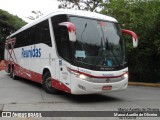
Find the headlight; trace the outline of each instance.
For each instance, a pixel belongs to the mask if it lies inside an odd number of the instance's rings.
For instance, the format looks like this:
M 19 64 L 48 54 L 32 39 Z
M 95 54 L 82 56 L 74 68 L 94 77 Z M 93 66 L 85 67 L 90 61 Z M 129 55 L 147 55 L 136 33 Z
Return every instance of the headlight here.
M 83 74 L 72 71 L 71 73 L 77 77 L 84 80 L 88 79 L 89 77 Z
M 83 74 L 79 74 L 78 77 L 81 79 L 86 80 L 88 77 L 87 76 Z
M 123 76 L 124 79 L 128 78 L 128 73 L 125 73 Z

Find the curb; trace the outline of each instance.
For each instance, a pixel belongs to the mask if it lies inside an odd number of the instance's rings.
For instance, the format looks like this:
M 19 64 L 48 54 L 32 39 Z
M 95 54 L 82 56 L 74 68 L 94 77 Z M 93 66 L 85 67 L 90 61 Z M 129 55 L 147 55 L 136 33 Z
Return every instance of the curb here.
M 129 82 L 128 85 L 133 86 L 142 86 L 155 87 L 160 87 L 160 84 L 156 83 L 158 84 L 154 83 L 148 83 L 136 82 Z

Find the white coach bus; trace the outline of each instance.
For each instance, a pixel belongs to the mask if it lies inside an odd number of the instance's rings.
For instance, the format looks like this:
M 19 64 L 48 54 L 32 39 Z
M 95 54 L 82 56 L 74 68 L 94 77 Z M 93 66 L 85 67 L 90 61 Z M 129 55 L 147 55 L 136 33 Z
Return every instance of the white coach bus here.
M 136 34 L 129 30 L 122 30 L 119 25 L 116 19 L 108 16 L 96 13 L 83 11 L 73 10 L 59 10 L 34 21 L 34 22 L 23 27 L 14 33 L 7 37 L 5 45 L 5 50 L 6 72 L 10 73 L 10 77 L 14 79 L 18 76 L 43 84 L 45 91 L 49 93 L 55 93 L 60 90 L 73 94 L 87 94 L 107 92 L 121 90 L 126 89 L 128 84 L 128 71 L 124 40 L 121 33 L 127 34 L 132 36 L 133 40 L 133 46 L 136 47 L 138 43 L 138 39 Z

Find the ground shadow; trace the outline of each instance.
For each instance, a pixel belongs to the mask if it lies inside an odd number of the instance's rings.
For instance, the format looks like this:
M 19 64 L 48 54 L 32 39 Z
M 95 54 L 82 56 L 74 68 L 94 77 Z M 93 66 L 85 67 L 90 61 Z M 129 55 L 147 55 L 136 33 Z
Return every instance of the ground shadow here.
M 106 102 L 110 102 L 110 101 L 114 102 L 119 101 L 123 101 L 119 98 L 113 97 L 106 94 L 105 95 L 103 94 L 96 94 L 82 95 L 73 95 L 65 93 L 63 93 L 63 99 L 68 99 L 70 101 L 77 103 L 93 103 Z
M 112 102 L 116 101 L 114 102 L 118 101 L 122 101 L 122 99 L 118 98 L 105 94 L 97 94 L 81 95 L 74 95 L 67 93 L 59 91 L 57 94 L 51 94 L 54 95 L 61 98 L 61 99 L 65 99 L 72 102 L 77 103 L 89 103 L 104 102 L 108 102 L 112 101 Z M 32 86 L 38 89 L 43 90 L 43 89 L 42 85 L 33 81 L 28 80 L 24 78 L 19 77 L 15 80 L 22 83 L 27 84 L 30 86 Z M 47 94 L 49 94 L 48 92 Z
M 24 78 L 20 77 L 16 77 L 15 81 L 17 81 L 21 83 L 28 84 L 30 86 L 36 87 L 37 88 L 42 89 L 42 85 L 38 83 Z M 11 77 L 9 75 L 8 73 L 8 77 Z M 15 79 L 10 78 L 13 80 Z

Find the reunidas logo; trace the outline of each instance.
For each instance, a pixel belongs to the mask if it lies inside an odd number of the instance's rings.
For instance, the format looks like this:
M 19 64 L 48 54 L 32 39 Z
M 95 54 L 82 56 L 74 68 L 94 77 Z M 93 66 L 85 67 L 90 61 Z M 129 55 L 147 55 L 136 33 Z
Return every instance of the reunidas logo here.
M 30 50 L 27 49 L 26 51 L 23 47 L 22 50 L 22 57 L 27 58 L 34 58 L 41 57 L 41 48 L 36 48 L 35 44 L 33 48 L 32 45 Z

